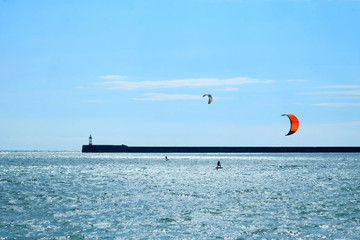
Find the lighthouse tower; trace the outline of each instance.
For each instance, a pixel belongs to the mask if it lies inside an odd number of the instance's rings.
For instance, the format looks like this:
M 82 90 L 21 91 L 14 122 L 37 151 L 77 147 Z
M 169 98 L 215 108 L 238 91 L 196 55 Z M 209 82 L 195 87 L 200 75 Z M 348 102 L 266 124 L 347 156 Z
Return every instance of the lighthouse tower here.
M 89 139 L 89 145 L 92 145 L 92 136 L 90 134 Z

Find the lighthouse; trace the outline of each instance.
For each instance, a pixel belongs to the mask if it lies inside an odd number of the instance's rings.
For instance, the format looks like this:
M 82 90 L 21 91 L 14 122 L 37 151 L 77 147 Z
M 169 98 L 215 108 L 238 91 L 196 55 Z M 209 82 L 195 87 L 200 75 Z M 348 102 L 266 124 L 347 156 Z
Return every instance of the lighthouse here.
M 92 136 L 90 134 L 89 139 L 89 145 L 92 145 Z

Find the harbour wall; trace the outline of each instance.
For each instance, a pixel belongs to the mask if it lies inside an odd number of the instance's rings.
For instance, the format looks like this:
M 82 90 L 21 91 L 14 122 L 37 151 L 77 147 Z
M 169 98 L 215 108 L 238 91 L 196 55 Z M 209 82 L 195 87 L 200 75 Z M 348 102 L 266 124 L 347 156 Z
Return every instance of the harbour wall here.
M 115 145 L 82 145 L 82 152 L 87 153 L 360 153 L 360 147 L 354 146 L 318 146 L 320 147 L 295 146 L 271 147 L 273 146 L 265 147 L 209 147 L 171 146 L 137 146 Z

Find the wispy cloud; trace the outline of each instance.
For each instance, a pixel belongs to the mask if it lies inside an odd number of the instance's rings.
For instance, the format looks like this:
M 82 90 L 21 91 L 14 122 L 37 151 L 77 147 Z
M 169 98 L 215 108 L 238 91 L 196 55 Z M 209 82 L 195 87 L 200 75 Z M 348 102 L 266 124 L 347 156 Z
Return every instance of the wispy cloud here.
M 213 89 L 216 91 L 221 91 L 228 92 L 237 91 L 240 89 L 232 87 L 227 87 L 229 88 L 217 89 Z
M 360 103 L 320 103 L 318 104 L 313 104 L 314 106 L 329 107 L 343 107 L 360 106 Z
M 355 96 L 360 95 L 360 90 L 349 90 L 345 91 L 325 91 L 309 92 L 305 92 L 301 94 L 305 95 L 353 95 Z
M 319 87 L 317 88 L 328 89 L 355 89 L 360 88 L 360 85 L 334 85 L 330 86 L 325 86 Z
M 100 79 L 115 80 L 126 79 L 127 77 L 128 76 L 114 75 L 103 75 L 105 76 L 100 76 Z
M 360 96 L 360 85 L 329 85 L 331 86 L 326 86 L 316 87 L 316 89 L 330 89 L 330 92 L 329 90 L 325 91 L 316 91 L 304 92 L 301 94 L 306 95 L 332 95 L 351 96 Z
M 123 81 L 109 81 L 102 83 L 108 86 L 112 89 L 125 89 L 130 90 L 144 88 L 168 88 L 191 87 L 200 87 L 223 86 L 233 86 L 247 84 L 252 84 L 260 82 L 260 81 L 256 79 L 248 78 L 243 77 L 243 78 L 219 79 L 208 78 L 192 79 L 173 80 L 163 81 L 143 81 L 139 82 Z
M 270 84 L 270 83 L 274 83 L 277 81 L 275 80 L 267 80 L 263 81 L 263 83 Z
M 197 95 L 179 94 L 171 94 L 153 93 L 145 93 L 143 98 L 133 98 L 134 100 L 147 101 L 167 101 L 186 100 L 197 100 L 202 99 L 202 95 Z

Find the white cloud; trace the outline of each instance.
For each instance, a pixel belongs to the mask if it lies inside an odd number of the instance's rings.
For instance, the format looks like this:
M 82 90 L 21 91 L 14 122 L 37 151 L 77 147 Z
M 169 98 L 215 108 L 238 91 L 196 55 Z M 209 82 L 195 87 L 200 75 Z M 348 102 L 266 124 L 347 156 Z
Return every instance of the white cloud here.
M 126 76 L 116 75 L 103 75 L 105 76 L 100 76 L 101 79 L 114 80 L 124 79 L 128 78 Z
M 167 88 L 190 87 L 199 87 L 222 86 L 230 86 L 246 84 L 252 84 L 260 82 L 256 79 L 247 78 L 243 78 L 219 79 L 206 78 L 196 79 L 169 80 L 167 81 L 143 81 L 139 82 L 121 81 L 112 81 L 102 83 L 108 86 L 112 89 L 125 89 L 130 90 L 142 88 Z
M 348 90 L 346 91 L 328 91 L 312 92 L 305 92 L 301 94 L 308 95 L 360 95 L 360 90 Z
M 360 88 L 360 85 L 335 85 L 331 86 L 326 86 L 320 87 L 318 88 L 329 89 L 355 89 Z
M 266 80 L 262 82 L 267 84 L 271 83 L 275 83 L 277 81 L 273 80 Z
M 345 98 L 345 96 L 351 96 L 346 98 L 357 98 L 354 96 L 360 96 L 360 90 L 360 85 L 332 85 L 330 86 L 325 86 L 317 87 L 317 89 L 327 89 L 329 90 L 320 91 L 304 92 L 301 94 L 306 95 L 338 95 L 343 97 L 341 98 Z
M 134 98 L 134 100 L 149 101 L 165 101 L 184 100 L 198 100 L 202 99 L 202 95 L 197 95 L 179 94 L 171 94 L 153 93 L 144 93 L 145 97 L 141 98 Z
M 317 104 L 312 104 L 316 106 L 329 107 L 347 107 L 356 106 L 360 106 L 360 103 L 321 103 Z
M 232 87 L 228 87 L 228 88 L 219 89 L 215 89 L 215 91 L 225 91 L 226 92 L 237 91 L 240 89 Z

